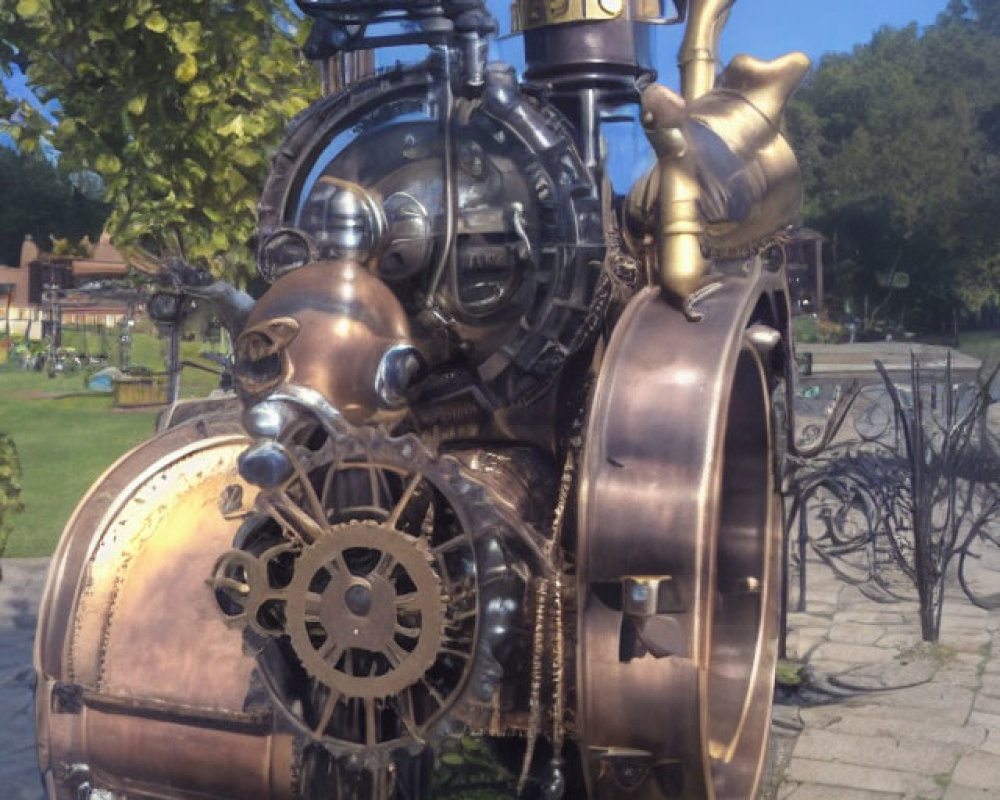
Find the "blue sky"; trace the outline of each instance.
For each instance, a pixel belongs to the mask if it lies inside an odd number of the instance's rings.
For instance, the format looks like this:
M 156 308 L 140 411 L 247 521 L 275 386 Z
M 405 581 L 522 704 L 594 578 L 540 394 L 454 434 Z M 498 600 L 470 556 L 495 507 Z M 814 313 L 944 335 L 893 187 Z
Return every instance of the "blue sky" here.
M 816 62 L 823 53 L 850 51 L 854 45 L 869 41 L 873 32 L 885 25 L 901 27 L 915 21 L 921 26 L 930 25 L 947 5 L 947 0 L 737 0 L 721 41 L 721 55 L 724 63 L 737 53 L 744 52 L 760 58 L 771 59 L 791 50 L 802 50 Z M 666 73 L 674 59 L 682 28 L 676 27 L 662 29 L 661 69 Z M 510 0 L 486 0 L 504 29 L 508 27 L 507 12 Z
M 815 62 L 826 52 L 849 52 L 855 45 L 868 42 L 875 31 L 884 26 L 901 27 L 915 21 L 921 26 L 931 25 L 947 5 L 948 0 L 737 0 L 720 43 L 721 61 L 726 64 L 734 54 L 743 52 L 764 59 L 771 59 L 793 50 L 802 50 Z M 682 32 L 681 26 L 660 29 L 659 67 L 668 81 L 672 75 L 672 67 Z M 505 30 L 508 24 L 506 17 L 509 0 L 486 0 Z
M 14 74 L 10 78 L 5 77 L 4 84 L 8 91 L 13 95 L 17 97 L 27 97 L 35 105 L 40 107 L 40 105 L 31 94 L 27 92 L 26 79 L 15 64 L 12 68 Z
M 867 42 L 874 31 L 885 25 L 900 27 L 914 21 L 923 26 L 933 23 L 937 16 L 946 6 L 948 0 L 737 0 L 721 42 L 722 62 L 727 62 L 735 53 L 744 52 L 767 60 L 793 49 L 802 50 L 815 61 L 826 51 L 850 51 L 855 44 Z M 680 27 L 662 30 L 660 56 L 665 77 L 673 61 L 680 35 Z M 487 0 L 498 17 L 507 15 L 510 0 Z M 19 96 L 23 95 L 23 79 L 19 77 L 6 82 L 8 89 Z M 508 21 L 504 18 L 500 22 L 505 28 Z
M 931 24 L 947 5 L 947 0 L 737 0 L 721 42 L 723 61 L 742 51 L 761 58 L 772 58 L 793 49 L 802 50 L 815 61 L 824 53 L 850 51 L 854 45 L 869 41 L 873 32 L 883 26 L 902 27 L 914 21 L 923 26 Z
M 874 31 L 885 25 L 900 27 L 915 21 L 921 26 L 930 25 L 947 5 L 947 0 L 737 0 L 721 42 L 721 59 L 724 64 L 736 53 L 744 52 L 759 58 L 770 59 L 792 50 L 802 50 L 816 62 L 823 53 L 850 51 L 854 45 L 867 42 Z M 673 64 L 681 32 L 680 27 L 660 29 L 658 40 L 658 59 L 663 82 L 672 83 L 675 75 Z M 510 0 L 487 0 L 505 29 Z M 17 97 L 25 96 L 24 78 L 19 75 L 4 81 L 9 91 Z
M 921 27 L 932 24 L 947 5 L 948 0 L 737 0 L 720 43 L 720 59 L 724 65 L 738 52 L 769 60 L 793 50 L 803 50 L 816 64 L 826 52 L 850 52 L 855 45 L 867 43 L 875 31 L 884 26 L 902 27 L 914 21 Z M 675 81 L 675 58 L 682 34 L 682 26 L 657 28 L 657 61 L 662 81 L 669 84 Z M 505 32 L 509 25 L 509 0 L 486 0 Z M 511 42 L 504 42 L 500 51 L 503 58 L 515 62 L 521 50 Z

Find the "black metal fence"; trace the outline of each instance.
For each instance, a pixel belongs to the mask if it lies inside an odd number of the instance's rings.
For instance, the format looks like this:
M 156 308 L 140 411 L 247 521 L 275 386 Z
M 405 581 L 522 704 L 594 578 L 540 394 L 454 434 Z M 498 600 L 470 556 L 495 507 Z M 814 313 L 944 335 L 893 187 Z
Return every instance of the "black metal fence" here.
M 793 403 L 799 421 L 783 460 L 783 487 L 786 498 L 786 563 L 795 570 L 796 610 L 806 610 L 810 554 L 830 567 L 836 575 L 878 602 L 912 599 L 919 601 L 922 637 L 927 641 L 938 641 L 946 585 L 953 579 L 975 605 L 987 608 L 1000 607 L 1000 594 L 978 579 L 969 567 L 990 549 L 1000 546 L 1000 438 L 992 419 L 989 388 L 996 371 L 983 383 L 955 383 L 949 359 L 943 370 L 925 371 L 913 356 L 908 375 L 892 377 L 881 362 L 875 362 L 880 382 L 815 392 L 816 385 L 797 393 Z M 793 588 L 785 581 L 785 608 Z

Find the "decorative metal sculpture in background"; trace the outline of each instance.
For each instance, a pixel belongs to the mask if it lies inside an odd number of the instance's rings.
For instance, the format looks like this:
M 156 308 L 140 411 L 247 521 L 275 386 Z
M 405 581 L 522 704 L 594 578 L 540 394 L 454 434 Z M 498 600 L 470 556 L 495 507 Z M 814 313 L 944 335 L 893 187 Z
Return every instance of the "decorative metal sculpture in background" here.
M 50 797 L 108 796 L 426 798 L 437 748 L 453 736 L 483 735 L 507 756 L 524 792 L 547 797 L 746 798 L 756 794 L 767 741 L 778 619 L 781 532 L 771 402 L 792 365 L 786 276 L 766 244 L 797 212 L 801 190 L 797 162 L 778 129 L 784 103 L 808 66 L 800 53 L 765 64 L 741 55 L 715 80 L 716 44 L 733 0 L 675 2 L 671 21 L 647 0 L 515 4 L 527 52 L 523 81 L 509 65 L 485 63 L 493 21 L 479 0 L 299 1 L 315 22 L 306 50 L 341 88 L 293 121 L 275 160 L 260 203 L 260 272 L 273 285 L 257 302 L 221 283 L 192 279 L 182 289 L 213 301 L 236 339 L 235 385 L 245 410 L 240 420 L 219 412 L 173 428 L 127 455 L 101 479 L 72 517 L 57 553 L 41 611 L 37 653 L 40 758 Z M 612 186 L 603 132 L 623 108 L 636 111 L 653 149 L 651 171 L 632 188 Z M 653 82 L 648 23 L 685 20 L 680 95 Z M 367 75 L 366 51 L 393 44 L 430 45 L 429 60 Z
M 982 385 L 954 383 L 950 356 L 943 371 L 927 373 L 913 356 L 907 382 L 894 380 L 881 362 L 875 362 L 883 384 L 852 388 L 833 403 L 821 445 L 806 458 L 790 457 L 786 466 L 786 490 L 791 498 L 788 524 L 796 529 L 798 567 L 798 610 L 805 610 L 807 555 L 813 552 L 841 577 L 878 601 L 915 599 L 919 602 L 922 638 L 926 641 L 938 640 L 947 581 L 956 580 L 973 603 L 986 608 L 1000 607 L 1000 597 L 993 588 L 976 582 L 968 568 L 985 553 L 1000 545 L 1000 455 L 988 418 L 994 372 Z M 811 439 L 819 435 L 819 426 L 806 433 Z M 853 432 L 843 423 L 853 417 Z

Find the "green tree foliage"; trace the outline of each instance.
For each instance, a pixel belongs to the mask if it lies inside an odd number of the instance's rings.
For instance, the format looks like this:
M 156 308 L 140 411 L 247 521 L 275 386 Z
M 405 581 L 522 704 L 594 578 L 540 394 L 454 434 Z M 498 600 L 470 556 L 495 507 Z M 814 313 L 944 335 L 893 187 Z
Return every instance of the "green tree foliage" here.
M 27 66 L 28 80 L 42 101 L 58 100 L 55 124 L 25 106 L 8 117 L 7 127 L 24 151 L 31 152 L 43 136 L 60 152 L 60 167 L 67 172 L 94 171 L 103 178 L 111 208 L 109 228 L 116 243 L 124 248 L 152 236 L 167 252 L 179 249 L 187 259 L 206 259 L 219 275 L 239 275 L 251 260 L 245 245 L 252 235 L 257 196 L 269 159 L 287 121 L 315 97 L 319 88 L 315 72 L 299 55 L 305 30 L 282 0 L 107 0 L 9 0 L 0 17 L 0 61 L 14 57 Z
M 959 309 L 977 311 L 986 301 L 995 301 L 1000 290 L 1000 148 L 1000 0 L 953 0 L 935 24 L 920 34 L 915 25 L 900 29 L 885 28 L 849 55 L 826 55 L 789 108 L 789 131 L 801 158 L 806 184 L 806 222 L 826 233 L 830 244 L 827 257 L 831 288 L 844 301 L 851 299 L 855 315 L 867 305 L 870 317 L 912 328 L 946 327 Z M 893 288 L 893 276 L 903 272 L 911 278 L 906 288 Z
M 12 439 L 7 435 L 0 432 L 0 555 L 3 554 L 10 531 L 10 516 L 23 510 L 23 506 L 20 499 L 21 489 L 21 471 L 17 452 Z
M 51 248 L 54 237 L 76 242 L 86 235 L 96 242 L 108 215 L 108 205 L 83 193 L 65 176 L 41 156 L 22 154 L 6 148 L 0 148 L 0 226 L 0 264 L 16 265 L 19 261 L 21 245 L 26 234 L 31 235 L 43 250 Z

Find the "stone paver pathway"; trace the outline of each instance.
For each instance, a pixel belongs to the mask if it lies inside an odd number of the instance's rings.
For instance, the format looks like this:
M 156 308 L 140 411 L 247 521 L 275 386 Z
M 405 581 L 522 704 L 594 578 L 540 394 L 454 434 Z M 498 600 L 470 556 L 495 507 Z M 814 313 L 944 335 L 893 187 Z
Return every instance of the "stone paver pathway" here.
M 49 559 L 1 559 L 2 576 L 0 583 L 0 799 L 5 800 L 41 800 L 44 796 L 39 776 L 35 749 L 34 730 L 32 647 L 40 598 Z
M 837 579 L 824 565 L 810 563 L 806 612 L 789 615 L 788 656 L 806 662 L 815 691 L 803 693 L 813 701 L 804 706 L 776 704 L 774 735 L 777 762 L 768 796 L 782 800 L 1000 800 L 1000 612 L 975 608 L 957 589 L 946 597 L 939 644 L 921 643 L 916 602 L 877 603 Z M 1000 553 L 994 563 L 977 566 L 982 580 L 995 576 L 995 585 L 1000 589 Z

